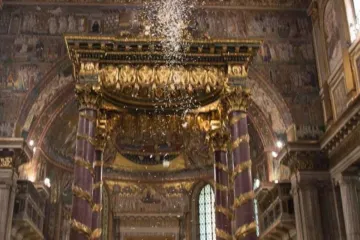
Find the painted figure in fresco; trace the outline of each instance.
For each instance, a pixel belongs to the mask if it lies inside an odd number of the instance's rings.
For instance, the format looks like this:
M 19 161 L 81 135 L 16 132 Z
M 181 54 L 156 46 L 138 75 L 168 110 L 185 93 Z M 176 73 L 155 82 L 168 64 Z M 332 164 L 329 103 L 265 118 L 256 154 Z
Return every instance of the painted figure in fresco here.
M 58 32 L 61 34 L 66 32 L 68 28 L 67 24 L 67 20 L 65 16 L 61 16 L 59 19 L 59 27 Z
M 67 32 L 74 33 L 72 32 L 76 32 L 76 21 L 74 16 L 70 15 L 68 18 L 68 25 Z
M 79 22 L 78 29 L 79 32 L 85 32 L 86 28 L 85 30 L 85 18 L 81 17 L 83 18 L 80 18 L 78 22 Z
M 49 33 L 52 35 L 56 34 L 58 29 L 57 22 L 56 18 L 53 16 L 51 17 L 50 17 L 48 21 L 49 27 Z
M 337 63 L 341 56 L 341 45 L 340 41 L 339 28 L 337 24 L 336 15 L 334 7 L 333 1 L 329 1 L 325 9 L 324 18 L 324 24 L 326 40 L 328 52 L 328 55 L 330 71 L 333 71 Z

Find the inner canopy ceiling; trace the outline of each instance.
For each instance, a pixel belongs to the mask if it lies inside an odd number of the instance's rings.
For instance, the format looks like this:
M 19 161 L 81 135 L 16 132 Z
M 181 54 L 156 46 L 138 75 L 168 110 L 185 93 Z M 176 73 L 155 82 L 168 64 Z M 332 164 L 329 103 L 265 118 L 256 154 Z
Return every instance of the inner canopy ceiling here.
M 111 165 L 113 163 L 117 169 L 126 163 L 125 170 L 144 170 L 147 168 L 140 168 L 135 165 L 140 165 L 151 168 L 152 165 L 155 170 L 168 170 L 170 169 L 162 167 L 164 160 L 169 162 L 172 169 L 195 168 L 213 165 L 213 161 L 206 132 L 210 129 L 205 114 L 190 114 L 186 116 L 173 115 L 131 114 L 123 113 L 115 127 L 104 156 L 105 162 Z M 44 141 L 43 150 L 48 156 L 62 164 L 70 167 L 73 163 L 73 159 L 75 152 L 75 146 L 78 115 L 77 103 L 73 101 L 64 108 L 49 128 Z M 251 153 L 254 158 L 262 151 L 262 143 L 252 123 L 249 122 L 250 145 L 254 148 Z

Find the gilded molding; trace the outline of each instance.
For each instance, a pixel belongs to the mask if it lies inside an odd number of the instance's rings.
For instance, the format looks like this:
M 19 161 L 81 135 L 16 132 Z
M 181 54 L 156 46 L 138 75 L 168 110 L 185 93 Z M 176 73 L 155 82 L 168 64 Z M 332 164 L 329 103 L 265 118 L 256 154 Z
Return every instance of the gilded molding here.
M 247 134 L 242 136 L 241 136 L 237 138 L 237 139 L 232 142 L 231 146 L 231 150 L 233 150 L 237 148 L 242 142 L 247 142 L 248 144 L 250 140 L 250 136 Z
M 217 228 L 216 229 L 216 236 L 222 239 L 227 240 L 233 240 L 233 236 L 232 238 L 231 234 L 228 233 L 221 229 Z
M 254 192 L 255 191 L 251 191 L 240 195 L 234 199 L 234 203 L 233 207 L 234 211 L 237 207 L 238 208 L 243 205 L 249 201 L 253 200 L 255 195 Z
M 96 167 L 102 167 L 103 166 L 103 162 L 101 161 L 94 161 L 93 164 L 94 169 Z
M 240 240 L 244 238 L 249 234 L 256 231 L 256 222 L 252 222 L 248 224 L 245 224 L 241 226 L 236 230 L 235 235 L 236 240 Z

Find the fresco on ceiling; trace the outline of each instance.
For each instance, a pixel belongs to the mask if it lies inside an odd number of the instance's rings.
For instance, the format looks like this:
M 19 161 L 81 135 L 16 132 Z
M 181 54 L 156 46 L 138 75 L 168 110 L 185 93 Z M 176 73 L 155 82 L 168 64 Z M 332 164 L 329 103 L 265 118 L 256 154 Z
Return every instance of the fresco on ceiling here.
M 278 133 L 284 133 L 294 119 L 295 123 L 305 123 L 311 126 L 317 126 L 321 121 L 316 121 L 320 117 L 321 109 L 317 110 L 319 116 L 303 115 L 299 117 L 288 116 L 284 113 L 288 107 L 291 113 L 295 113 L 302 108 L 299 104 L 306 104 L 317 101 L 318 96 L 311 93 L 317 88 L 317 75 L 314 69 L 309 72 L 307 65 L 315 66 L 311 34 L 311 23 L 305 12 L 293 11 L 235 10 L 206 9 L 196 11 L 196 17 L 190 24 L 190 29 L 195 36 L 203 37 L 240 38 L 264 38 L 265 42 L 254 61 L 253 68 L 262 72 L 264 78 L 268 80 L 283 94 L 287 106 L 282 107 L 265 89 L 256 101 L 272 124 L 273 130 Z M 140 13 L 137 9 L 115 8 L 89 8 L 69 7 L 23 7 L 9 8 L 5 7 L 1 12 L 0 25 L 4 34 L 0 36 L 0 41 L 7 43 L 0 46 L 0 92 L 7 91 L 25 94 L 36 86 L 41 84 L 41 80 L 57 60 L 66 54 L 62 36 L 63 33 L 82 33 L 101 32 L 111 34 L 121 34 L 125 32 L 138 31 L 141 23 Z M 27 131 L 36 115 L 34 112 L 41 112 L 46 104 L 55 96 L 51 93 L 57 92 L 67 84 L 54 85 L 40 89 L 29 96 L 36 106 L 27 108 L 30 116 L 26 119 L 25 130 Z M 9 125 L 14 125 L 13 121 L 4 116 L 0 126 L 9 130 Z M 279 74 L 282 70 L 291 68 L 297 69 L 304 68 L 291 75 L 285 73 L 286 77 Z M 272 4 L 280 1 L 261 0 L 250 2 L 255 5 Z M 299 101 L 295 88 L 303 95 L 308 95 L 308 101 Z M 296 4 L 301 1 L 281 1 L 282 4 Z M 38 95 L 45 88 L 46 93 Z M 13 101 L 11 96 L 7 101 Z M 225 4 L 232 4 L 231 0 Z M 254 80 L 257 78 L 249 76 Z
M 327 4 L 325 9 L 324 16 L 324 25 L 325 35 L 327 47 L 327 53 L 329 61 L 330 72 L 334 71 L 336 66 L 338 63 L 342 55 L 341 49 L 340 34 L 338 23 L 336 16 L 334 1 L 330 0 Z

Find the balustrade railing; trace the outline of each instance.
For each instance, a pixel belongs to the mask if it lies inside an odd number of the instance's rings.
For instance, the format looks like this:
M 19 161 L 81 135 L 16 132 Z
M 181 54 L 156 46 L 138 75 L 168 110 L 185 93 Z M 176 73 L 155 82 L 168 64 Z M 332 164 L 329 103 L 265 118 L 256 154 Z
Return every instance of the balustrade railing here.
M 43 227 L 44 219 L 44 210 L 45 202 L 37 191 L 32 182 L 24 180 L 18 180 L 17 185 L 17 192 L 14 207 L 13 226 L 16 230 L 16 225 L 26 226 L 29 231 L 33 236 L 35 232 L 41 240 L 42 236 Z

